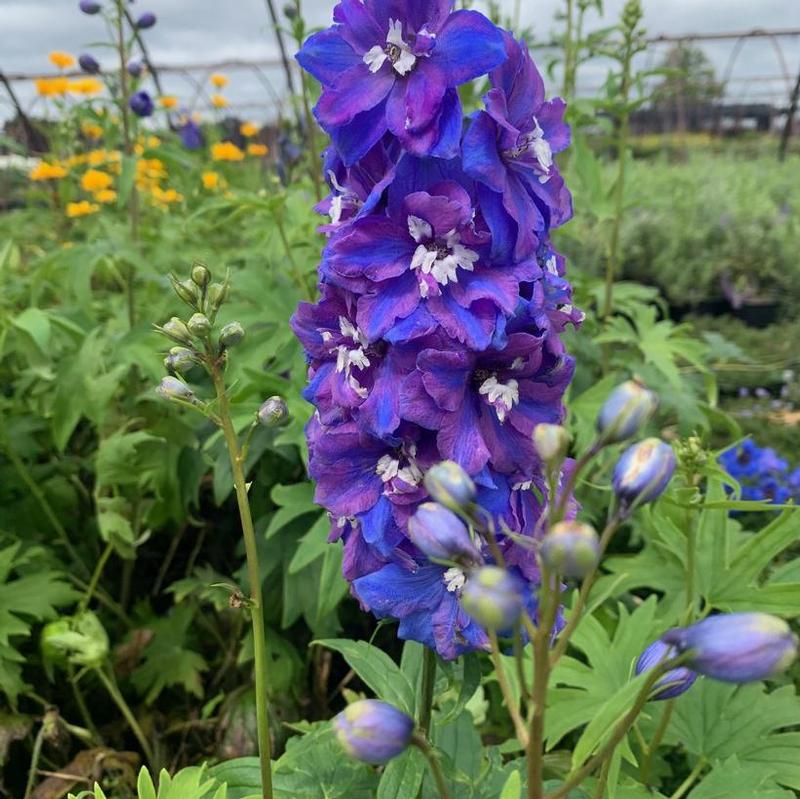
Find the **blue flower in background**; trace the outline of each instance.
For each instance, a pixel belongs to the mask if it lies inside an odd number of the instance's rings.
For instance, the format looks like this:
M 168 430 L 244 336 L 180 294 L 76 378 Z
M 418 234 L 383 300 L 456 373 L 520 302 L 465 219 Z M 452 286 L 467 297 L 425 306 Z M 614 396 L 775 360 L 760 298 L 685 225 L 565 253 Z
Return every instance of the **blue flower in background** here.
M 790 471 L 788 462 L 773 449 L 768 447 L 759 447 L 753 440 L 748 438 L 735 447 L 724 452 L 720 457 L 720 464 L 741 485 L 741 496 L 742 500 L 769 502 L 776 504 L 784 504 L 791 500 L 800 498 L 800 468 Z

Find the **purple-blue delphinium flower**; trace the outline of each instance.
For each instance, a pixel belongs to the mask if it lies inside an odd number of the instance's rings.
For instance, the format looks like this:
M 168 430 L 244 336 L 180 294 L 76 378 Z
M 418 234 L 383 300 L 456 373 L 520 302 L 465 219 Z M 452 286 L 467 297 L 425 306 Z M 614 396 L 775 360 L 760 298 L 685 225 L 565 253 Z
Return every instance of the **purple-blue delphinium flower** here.
M 334 10 L 334 25 L 310 37 L 296 57 L 302 66 L 323 84 L 323 93 L 315 109 L 315 116 L 330 135 L 347 166 L 361 158 L 389 130 L 407 151 L 423 156 L 453 157 L 458 151 L 463 116 L 456 87 L 496 68 L 505 57 L 501 32 L 484 16 L 474 11 L 453 11 L 454 0 L 371 0 L 342 0 Z
M 521 546 L 521 538 L 540 538 L 548 488 L 530 436 L 537 423 L 563 421 L 563 396 L 575 368 L 559 337 L 567 326 L 580 324 L 583 315 L 573 307 L 563 259 L 553 247 L 548 232 L 571 215 L 570 199 L 552 158 L 569 140 L 561 101 L 546 102 L 541 78 L 527 50 L 477 12 L 453 11 L 453 0 L 341 0 L 334 12 L 334 26 L 309 38 L 297 58 L 324 85 L 316 116 L 333 140 L 323 163 L 330 194 L 316 209 L 328 218 L 321 229 L 328 237 L 320 268 L 320 300 L 299 305 L 291 324 L 306 353 L 310 381 L 303 395 L 316 409 L 307 429 L 310 475 L 316 482 L 316 499 L 333 520 L 329 540 L 343 545 L 343 572 L 357 600 L 378 617 L 399 620 L 399 636 L 423 642 L 447 658 L 489 646 L 488 632 L 465 612 L 461 597 L 477 563 L 494 564 L 487 542 L 474 538 L 475 552 L 441 563 L 460 527 L 423 523 L 429 495 L 424 475 L 447 459 L 470 496 L 496 522 L 497 544 L 532 617 L 540 574 L 534 545 Z M 479 113 L 462 141 L 464 121 L 455 87 L 488 72 L 494 85 L 487 102 L 496 174 L 476 168 L 481 158 L 473 129 L 486 122 Z M 566 517 L 575 518 L 574 501 L 568 500 Z
M 142 90 L 136 92 L 130 97 L 129 106 L 134 113 L 140 117 L 148 117 L 152 115 L 154 108 L 153 100 L 147 92 Z
M 181 122 L 178 128 L 178 134 L 184 148 L 190 150 L 194 150 L 202 148 L 205 142 L 203 134 L 198 124 L 189 117 L 187 115 Z
M 800 498 L 800 470 L 790 470 L 789 463 L 770 447 L 760 447 L 753 440 L 748 438 L 735 447 L 728 450 L 720 456 L 720 463 L 731 476 L 740 483 L 742 500 L 769 502 L 779 505 Z

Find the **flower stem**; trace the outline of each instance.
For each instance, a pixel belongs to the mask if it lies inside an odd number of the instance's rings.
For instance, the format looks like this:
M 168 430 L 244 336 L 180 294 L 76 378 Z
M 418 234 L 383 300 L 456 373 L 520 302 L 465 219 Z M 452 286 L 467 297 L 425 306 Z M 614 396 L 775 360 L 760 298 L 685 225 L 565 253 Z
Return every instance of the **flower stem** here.
M 261 584 L 256 538 L 248 497 L 244 469 L 244 460 L 231 417 L 229 400 L 220 366 L 216 359 L 209 358 L 212 376 L 219 407 L 219 418 L 229 454 L 245 546 L 250 594 L 250 606 L 254 643 L 256 707 L 259 753 L 263 799 L 272 799 L 273 794 L 271 768 L 271 744 L 269 726 L 268 691 L 268 664 Z
M 117 685 L 112 672 L 112 676 L 106 674 L 103 667 L 97 667 L 95 671 L 114 702 L 125 718 L 143 750 L 146 758 L 151 769 L 154 768 L 154 759 L 152 747 L 143 732 L 137 720 L 130 707 L 127 703 Z
M 425 736 L 429 737 L 431 724 L 433 699 L 435 684 L 437 664 L 435 651 L 425 646 L 423 654 L 423 658 L 421 682 L 421 692 L 418 723 Z
M 670 722 L 674 710 L 675 702 L 675 698 L 667 700 L 661 718 L 651 740 L 644 753 L 640 768 L 640 780 L 644 785 L 648 785 L 652 766 L 653 758 L 662 741 Z
M 38 731 L 34 742 L 31 761 L 24 795 L 24 799 L 29 799 L 32 793 L 34 785 L 40 757 L 44 738 L 45 728 L 45 720 Z
M 706 766 L 708 761 L 704 755 L 698 761 L 694 768 L 683 782 L 669 798 L 670 799 L 681 799 L 695 783 Z
M 499 645 L 497 635 L 490 631 L 489 635 L 491 643 L 491 657 L 499 685 L 509 714 L 513 722 L 516 734 L 522 746 L 527 746 L 528 740 L 528 734 L 517 703 L 512 693 L 500 655 Z
M 421 750 L 427 761 L 439 794 L 442 799 L 450 799 L 450 794 L 439 762 L 432 748 L 426 739 L 416 734 L 412 739 L 412 744 Z
M 81 612 L 85 611 L 88 607 L 96 590 L 103 571 L 108 560 L 113 551 L 113 544 L 107 543 L 96 565 L 89 583 L 80 602 L 78 610 Z

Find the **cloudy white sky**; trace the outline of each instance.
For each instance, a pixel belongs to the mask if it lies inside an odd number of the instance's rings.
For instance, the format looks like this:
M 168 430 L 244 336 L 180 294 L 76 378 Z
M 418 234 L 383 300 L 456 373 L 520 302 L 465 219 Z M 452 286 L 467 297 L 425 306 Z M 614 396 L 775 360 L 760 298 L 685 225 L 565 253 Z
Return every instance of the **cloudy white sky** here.
M 222 61 L 229 59 L 271 59 L 278 55 L 264 0 L 136 0 L 133 11 L 151 10 L 158 15 L 158 25 L 145 33 L 155 63 L 177 64 Z M 57 48 L 76 53 L 91 50 L 103 63 L 111 61 L 111 53 L 90 45 L 104 38 L 104 29 L 100 17 L 87 17 L 77 11 L 77 0 L 0 0 L 0 68 L 7 73 L 50 71 L 46 53 Z M 645 24 L 650 35 L 748 30 L 754 28 L 777 29 L 800 28 L 800 0 L 644 0 Z M 733 74 L 733 78 L 779 77 L 771 82 L 747 80 L 731 84 L 738 97 L 753 100 L 785 96 L 800 64 L 800 37 L 780 39 L 781 60 L 769 39 L 749 40 L 739 52 Z M 284 88 L 281 71 L 268 69 L 260 77 L 251 71 L 231 71 L 230 99 L 248 116 L 268 117 L 270 101 L 265 79 L 281 94 Z M 523 25 L 532 27 L 537 39 L 546 40 L 558 29 L 554 17 L 564 0 L 521 0 Z M 310 25 L 324 25 L 329 18 L 335 0 L 305 0 L 304 9 Z M 734 43 L 729 41 L 702 44 L 719 73 L 723 73 Z M 181 96 L 183 102 L 192 103 L 198 88 L 183 77 L 166 77 L 167 89 Z M 581 76 L 581 92 L 587 94 L 602 81 L 606 69 L 602 63 L 589 64 Z M 625 0 L 605 0 L 605 17 L 591 16 L 590 27 L 601 27 L 617 17 Z M 14 84 L 28 108 L 33 100 L 30 85 Z M 7 100 L 0 89 L 0 117 L 8 114 Z M 501 6 L 510 15 L 516 0 L 501 0 Z M 663 49 L 654 51 L 648 58 L 657 60 Z M 193 73 L 202 83 L 203 73 Z M 485 0 L 476 0 L 478 9 Z

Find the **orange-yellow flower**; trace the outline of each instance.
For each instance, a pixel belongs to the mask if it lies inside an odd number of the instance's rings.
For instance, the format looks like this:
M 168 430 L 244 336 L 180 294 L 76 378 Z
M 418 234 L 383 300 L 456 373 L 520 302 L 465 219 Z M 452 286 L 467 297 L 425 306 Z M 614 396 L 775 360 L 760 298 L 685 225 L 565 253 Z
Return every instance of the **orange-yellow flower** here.
M 153 149 L 158 148 L 161 144 L 161 139 L 154 135 L 150 135 L 147 139 L 146 143 L 149 148 Z
M 202 173 L 202 179 L 203 187 L 208 190 L 212 190 L 218 188 L 220 181 L 220 177 L 218 173 L 213 171 L 207 171 Z
M 103 131 L 103 127 L 93 122 L 85 121 L 81 124 L 81 132 L 88 138 L 97 140 L 101 138 Z
M 217 73 L 215 73 L 210 76 L 210 81 L 213 86 L 219 89 L 225 88 L 229 84 L 229 79 L 227 76 Z
M 217 142 L 211 146 L 211 156 L 213 161 L 241 161 L 244 157 L 244 152 L 237 146 L 233 142 Z
M 94 199 L 100 203 L 106 204 L 115 202 L 117 198 L 117 192 L 112 189 L 103 189 L 94 193 Z
M 95 192 L 109 188 L 113 182 L 113 178 L 107 173 L 99 170 L 89 169 L 83 175 L 81 179 L 81 187 L 88 192 Z
M 68 89 L 71 93 L 85 95 L 92 95 L 99 94 L 103 89 L 103 83 L 99 79 L 91 77 L 77 79 L 69 82 Z
M 75 66 L 76 62 L 75 57 L 68 53 L 61 51 L 54 51 L 49 54 L 48 58 L 53 65 L 62 70 Z
M 40 162 L 29 172 L 29 178 L 33 181 L 41 181 L 57 179 L 61 179 L 67 175 L 67 170 L 63 167 L 57 164 L 51 164 L 44 162 Z
M 246 122 L 241 124 L 240 129 L 240 134 L 246 138 L 250 138 L 256 136 L 259 131 L 259 127 L 256 123 L 252 122 Z
M 213 94 L 211 97 L 211 101 L 212 105 L 216 108 L 224 108 L 228 106 L 228 100 L 223 95 L 217 94 Z
M 249 155 L 258 157 L 262 157 L 266 156 L 269 151 L 268 145 L 257 143 L 252 143 L 247 146 L 247 151 Z
M 48 97 L 57 96 L 63 96 L 69 90 L 70 82 L 66 77 L 56 77 L 52 78 L 40 78 L 35 80 L 35 84 L 37 92 L 40 96 Z
M 66 215 L 71 218 L 81 217 L 96 213 L 99 210 L 100 206 L 87 200 L 83 200 L 78 202 L 71 202 L 66 205 Z
M 152 194 L 153 198 L 158 205 L 165 207 L 171 204 L 182 202 L 184 198 L 182 194 L 171 188 L 165 190 L 155 185 L 152 189 Z
M 178 106 L 178 99 L 174 96 L 163 96 L 158 99 L 159 104 L 166 109 L 172 109 Z

